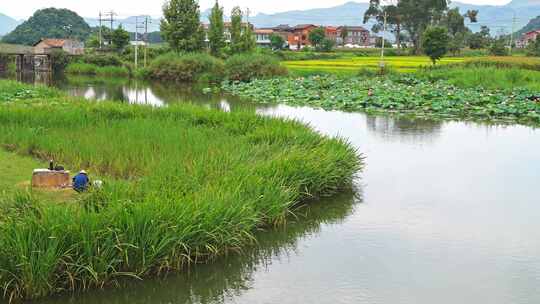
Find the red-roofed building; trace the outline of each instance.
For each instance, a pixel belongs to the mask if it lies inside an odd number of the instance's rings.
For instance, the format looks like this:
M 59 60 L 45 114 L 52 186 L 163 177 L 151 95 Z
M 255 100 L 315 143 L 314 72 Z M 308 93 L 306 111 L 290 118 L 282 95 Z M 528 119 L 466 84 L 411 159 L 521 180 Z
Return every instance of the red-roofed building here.
M 332 40 L 335 44 L 337 41 L 337 29 L 339 28 L 332 26 L 326 26 L 325 29 L 325 34 L 326 38 Z
M 62 50 L 66 52 L 71 55 L 84 55 L 84 44 L 79 41 L 68 39 L 47 39 L 43 38 L 38 42 L 34 46 L 34 52 L 37 54 L 47 54 L 54 50 Z
M 310 46 L 311 44 L 309 40 L 309 33 L 313 30 L 317 28 L 317 26 L 312 24 L 301 24 L 292 28 L 292 34 L 288 38 L 288 43 L 290 48 L 295 50 L 299 50 L 306 46 Z
M 530 43 L 535 41 L 540 33 L 540 30 L 533 30 L 535 31 L 531 31 L 524 34 L 522 36 L 517 42 L 516 40 L 516 46 L 519 48 L 524 48 L 528 46 L 529 44 Z
M 337 43 L 340 45 L 348 45 L 346 44 L 352 45 L 367 46 L 371 44 L 370 31 L 361 26 L 341 26 L 337 28 Z M 342 32 L 345 31 L 346 33 L 345 39 L 342 38 Z

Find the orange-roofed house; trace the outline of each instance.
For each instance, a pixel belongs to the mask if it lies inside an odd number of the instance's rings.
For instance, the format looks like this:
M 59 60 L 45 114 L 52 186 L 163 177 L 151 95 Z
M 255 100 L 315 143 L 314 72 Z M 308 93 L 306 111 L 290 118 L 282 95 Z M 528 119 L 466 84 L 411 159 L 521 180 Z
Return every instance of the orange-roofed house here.
M 338 28 L 333 26 L 326 26 L 325 29 L 325 34 L 326 38 L 332 40 L 334 43 L 337 42 L 337 36 Z
M 75 40 L 69 39 L 47 39 L 43 38 L 38 42 L 34 44 L 34 53 L 39 54 L 48 54 L 52 51 L 57 50 L 62 50 L 71 55 L 84 55 L 84 43 Z
M 312 24 L 301 24 L 292 28 L 292 35 L 288 36 L 288 41 L 289 47 L 293 50 L 299 50 L 306 46 L 310 46 L 311 44 L 309 40 L 309 33 L 313 30 L 317 28 L 317 26 Z

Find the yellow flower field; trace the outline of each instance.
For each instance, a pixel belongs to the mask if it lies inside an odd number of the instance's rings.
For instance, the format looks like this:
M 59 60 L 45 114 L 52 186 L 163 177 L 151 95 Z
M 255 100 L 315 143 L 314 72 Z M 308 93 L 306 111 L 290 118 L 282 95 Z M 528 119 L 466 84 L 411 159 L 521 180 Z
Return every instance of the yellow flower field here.
M 291 61 L 283 62 L 291 71 L 313 72 L 318 71 L 332 72 L 342 74 L 355 73 L 362 68 L 373 69 L 379 67 L 380 57 L 371 56 L 369 57 L 346 57 L 337 59 L 319 60 Z M 385 57 L 385 64 L 400 72 L 413 72 L 423 66 L 428 66 L 432 64 L 429 58 L 425 56 L 394 56 L 392 57 Z M 452 57 L 448 58 L 443 58 L 438 64 L 447 64 L 463 62 L 466 58 L 458 57 Z

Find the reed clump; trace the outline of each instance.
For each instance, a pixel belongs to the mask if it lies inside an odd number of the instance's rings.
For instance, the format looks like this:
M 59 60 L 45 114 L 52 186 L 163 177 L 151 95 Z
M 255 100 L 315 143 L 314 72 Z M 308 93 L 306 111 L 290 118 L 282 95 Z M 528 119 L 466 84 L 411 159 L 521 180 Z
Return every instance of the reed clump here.
M 110 102 L 86 103 L 63 97 L 45 99 L 30 97 L 24 102 L 0 103 L 0 145 L 9 144 L 12 151 L 20 154 L 55 159 L 73 169 L 83 168 L 105 180 L 104 187 L 81 196 L 78 201 L 70 204 L 52 204 L 43 202 L 28 194 L 0 197 L 0 282 L 6 299 L 28 299 L 42 297 L 66 290 L 83 290 L 113 283 L 120 278 L 131 277 L 139 278 L 185 267 L 189 264 L 208 260 L 215 256 L 238 250 L 254 240 L 253 233 L 258 227 L 282 223 L 294 205 L 304 200 L 332 195 L 351 186 L 353 177 L 362 165 L 356 151 L 345 141 L 320 135 L 299 122 L 259 116 L 249 112 L 227 113 L 186 105 L 177 105 L 164 108 L 115 104 Z

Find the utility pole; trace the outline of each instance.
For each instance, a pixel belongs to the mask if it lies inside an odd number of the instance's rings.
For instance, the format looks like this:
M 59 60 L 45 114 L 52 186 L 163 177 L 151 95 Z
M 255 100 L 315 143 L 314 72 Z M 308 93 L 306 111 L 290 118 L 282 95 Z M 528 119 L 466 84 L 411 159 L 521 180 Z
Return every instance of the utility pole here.
M 145 41 L 144 52 L 144 67 L 148 66 L 147 65 L 147 50 L 149 42 L 148 35 L 148 23 L 152 21 L 150 20 L 149 22 L 149 17 L 147 16 L 145 16 L 144 28 L 145 32 L 143 39 Z
M 142 16 L 136 16 L 135 19 L 135 30 L 136 28 L 135 35 L 135 69 L 139 68 L 138 67 L 138 56 L 139 36 L 139 29 L 143 29 L 145 30 L 145 34 L 146 36 L 147 28 L 148 16 L 145 16 L 145 20 L 142 25 L 139 22 L 139 18 Z M 145 66 L 146 64 L 146 48 L 145 50 Z M 143 42 L 145 38 L 143 36 Z
M 387 13 L 385 10 L 384 15 L 383 30 L 381 40 L 382 38 L 381 45 L 381 60 L 380 64 L 381 72 L 385 65 L 384 60 L 385 41 L 385 37 L 387 21 Z
M 111 26 L 110 25 L 111 33 L 114 29 L 114 17 L 115 13 L 112 11 L 108 14 L 110 14 L 110 24 Z
M 516 22 L 516 15 L 514 11 L 512 22 L 512 27 L 510 37 L 510 43 L 509 50 L 511 56 L 512 54 L 513 44 L 513 40 Z
M 112 34 L 114 23 L 114 16 L 117 14 L 113 11 L 109 11 L 111 12 L 106 12 L 104 13 L 100 12 L 99 16 L 99 21 L 100 27 L 99 31 L 100 39 L 100 47 L 101 49 L 102 41 L 102 22 L 110 22 L 110 30 Z M 109 45 L 113 44 L 112 43 L 112 42 L 109 38 Z M 104 18 L 104 16 L 108 16 L 108 18 Z
M 138 18 L 136 15 L 135 20 L 135 30 L 136 28 L 135 35 L 135 69 L 139 68 L 138 67 L 138 32 L 139 26 L 138 22 Z
M 250 10 L 248 6 L 246 9 L 246 30 L 247 32 L 250 28 L 249 20 L 250 14 Z
M 99 15 L 99 49 L 103 48 L 102 47 L 102 14 L 100 10 Z

